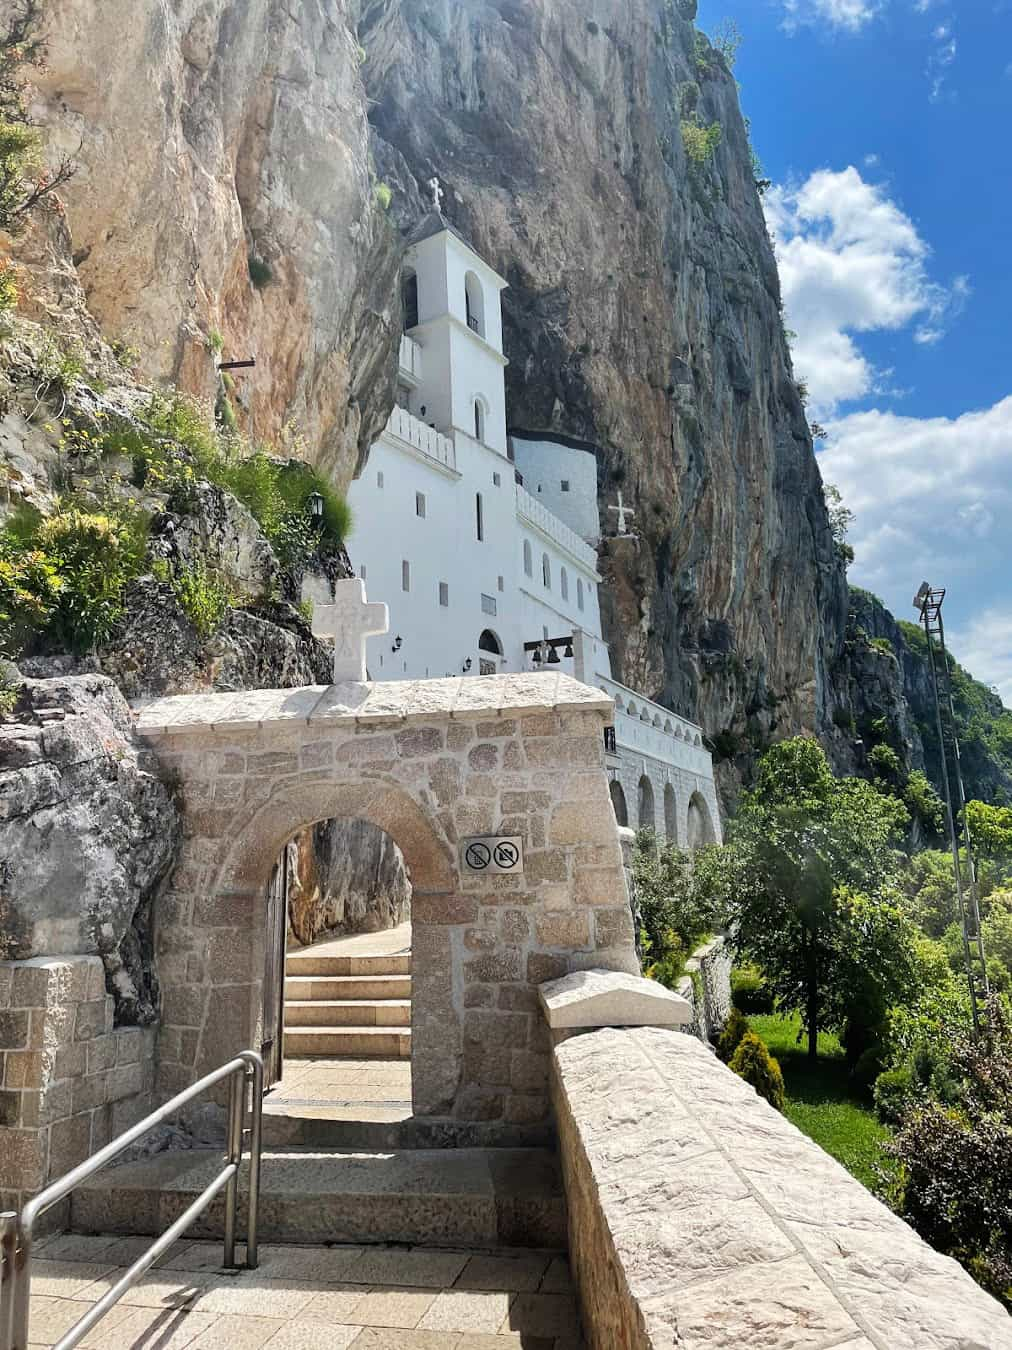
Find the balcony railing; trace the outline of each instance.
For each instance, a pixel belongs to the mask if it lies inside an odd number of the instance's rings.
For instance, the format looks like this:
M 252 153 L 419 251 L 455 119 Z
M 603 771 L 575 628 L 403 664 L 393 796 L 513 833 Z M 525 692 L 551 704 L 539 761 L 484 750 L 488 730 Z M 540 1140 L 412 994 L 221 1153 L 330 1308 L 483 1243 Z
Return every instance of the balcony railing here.
M 420 380 L 422 372 L 422 349 L 419 343 L 406 334 L 403 334 L 400 339 L 399 368 L 401 374 L 414 381 Z
M 529 522 L 576 558 L 591 570 L 596 572 L 597 562 L 597 553 L 578 535 L 561 521 L 524 488 L 518 485 L 516 490 L 518 510 Z
M 452 440 L 413 416 L 407 410 L 395 405 L 387 424 L 387 432 L 448 469 L 456 471 L 456 453 Z

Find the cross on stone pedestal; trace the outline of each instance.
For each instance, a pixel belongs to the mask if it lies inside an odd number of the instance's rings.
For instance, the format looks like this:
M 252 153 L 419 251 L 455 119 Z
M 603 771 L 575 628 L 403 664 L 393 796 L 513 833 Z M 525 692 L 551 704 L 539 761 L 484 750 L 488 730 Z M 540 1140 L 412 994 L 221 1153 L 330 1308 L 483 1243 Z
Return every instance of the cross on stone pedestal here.
M 330 605 L 318 605 L 314 607 L 312 628 L 316 637 L 334 637 L 334 683 L 356 682 L 363 683 L 367 681 L 366 660 L 366 640 L 368 636 L 386 634 L 389 630 L 388 606 L 382 602 L 367 603 L 363 579 L 355 577 L 335 583 L 334 603 Z
M 437 176 L 429 180 L 428 185 L 433 197 L 434 208 L 437 213 L 441 212 L 441 203 L 444 192 Z
M 625 536 L 627 532 L 626 527 L 626 518 L 634 519 L 634 513 L 631 508 L 624 505 L 621 489 L 617 495 L 617 505 L 608 507 L 609 512 L 617 513 L 617 532 L 619 537 Z

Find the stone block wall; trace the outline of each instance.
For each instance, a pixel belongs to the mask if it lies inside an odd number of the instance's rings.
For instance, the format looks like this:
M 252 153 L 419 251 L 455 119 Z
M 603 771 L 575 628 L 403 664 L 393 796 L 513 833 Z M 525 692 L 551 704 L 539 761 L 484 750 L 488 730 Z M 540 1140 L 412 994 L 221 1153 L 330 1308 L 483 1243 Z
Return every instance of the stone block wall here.
M 696 950 L 686 962 L 686 973 L 678 983 L 678 992 L 693 1005 L 693 1020 L 686 1029 L 704 1041 L 709 1041 L 720 1033 L 731 1009 L 731 987 L 730 978 L 733 962 L 723 937 L 717 936 Z
M 155 1028 L 113 1028 L 113 998 L 107 995 L 103 962 L 97 955 L 0 962 L 0 1136 L 0 1209 L 16 1209 L 51 1181 L 56 1180 L 151 1110 L 154 1073 Z M 48 1216 L 49 1227 L 60 1224 L 66 1218 L 58 1205 Z
M 724 1066 L 696 1038 L 652 1026 L 589 1031 L 561 1042 L 553 1051 L 552 1090 L 568 1206 L 571 1260 L 589 1350 L 660 1350 L 674 1345 L 712 1350 L 965 1350 L 1012 1346 L 1012 1318 L 954 1261 L 935 1252 L 852 1176 Z
M 684 850 L 692 846 L 689 816 L 689 805 L 695 795 L 705 803 L 715 842 L 722 840 L 722 827 L 714 779 L 620 746 L 618 766 L 610 769 L 610 776 L 618 778 L 625 798 L 629 827 L 635 830 L 646 827 L 654 829 L 660 839 L 667 839 Z M 652 787 L 653 812 L 646 818 L 639 819 L 640 781 L 645 775 Z M 666 786 L 674 792 L 674 820 L 669 822 L 665 796 Z

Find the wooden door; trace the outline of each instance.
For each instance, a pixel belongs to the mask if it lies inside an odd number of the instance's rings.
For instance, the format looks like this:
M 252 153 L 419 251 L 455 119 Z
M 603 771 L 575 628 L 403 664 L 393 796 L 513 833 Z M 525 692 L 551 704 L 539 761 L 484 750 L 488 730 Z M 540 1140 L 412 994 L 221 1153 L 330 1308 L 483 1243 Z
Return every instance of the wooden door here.
M 266 912 L 265 969 L 263 988 L 263 1037 L 261 1051 L 264 1063 L 264 1090 L 268 1090 L 282 1079 L 283 1058 L 285 937 L 287 926 L 288 875 L 286 846 L 273 870 L 268 886 Z

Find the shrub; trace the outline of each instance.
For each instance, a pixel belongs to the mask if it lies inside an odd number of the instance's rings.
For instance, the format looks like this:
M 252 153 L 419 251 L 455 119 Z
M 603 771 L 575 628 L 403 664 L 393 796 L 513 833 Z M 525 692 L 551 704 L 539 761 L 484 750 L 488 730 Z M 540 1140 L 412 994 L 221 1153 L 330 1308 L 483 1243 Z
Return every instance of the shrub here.
M 679 938 L 672 930 L 664 935 L 659 945 L 660 949 L 657 959 L 647 964 L 645 971 L 646 977 L 660 983 L 671 990 L 675 990 L 683 975 L 687 957 L 686 952 Z M 654 951 L 654 945 L 648 940 L 644 942 L 645 951 Z
M 747 1082 L 777 1110 L 782 1110 L 784 1103 L 784 1082 L 779 1063 L 770 1053 L 766 1045 L 758 1035 L 749 1031 L 742 1038 L 729 1063 L 730 1069 Z
M 681 134 L 686 156 L 693 165 L 702 166 L 708 163 L 714 155 L 722 139 L 722 126 L 718 120 L 705 127 L 694 120 L 684 120 L 681 125 Z
M 219 330 L 210 329 L 205 338 L 205 345 L 208 351 L 218 357 L 223 352 L 225 341 L 223 334 Z
M 768 1015 L 774 1011 L 774 1002 L 773 995 L 762 974 L 756 967 L 746 966 L 733 969 L 731 976 L 731 995 L 733 1006 L 745 1015 Z
M 742 1039 L 750 1030 L 748 1020 L 738 1008 L 732 1008 L 718 1039 L 716 1049 L 717 1055 L 724 1063 L 728 1063 L 734 1055 Z
M 226 581 L 207 568 L 203 561 L 197 560 L 191 567 L 182 571 L 173 583 L 173 588 L 182 608 L 200 637 L 207 638 L 220 628 L 226 613 L 233 600 L 232 591 Z
M 251 282 L 255 289 L 263 291 L 274 279 L 273 269 L 269 263 L 251 251 L 248 256 L 248 269 Z
M 34 540 L 53 565 L 62 582 L 58 602 L 47 625 L 52 640 L 81 654 L 108 640 L 123 610 L 123 590 L 140 573 L 145 555 L 147 527 L 146 519 L 128 512 L 95 512 L 72 507 L 40 522 Z
M 63 583 L 52 561 L 40 549 L 27 547 L 7 533 L 0 539 L 0 649 L 12 656 L 18 655 L 28 644 L 33 634 L 47 626 L 58 604 Z
M 884 1123 L 894 1126 L 898 1126 L 906 1112 L 917 1097 L 917 1086 L 911 1065 L 906 1065 L 881 1072 L 875 1082 L 873 1092 L 873 1098 L 877 1114 Z
M 384 182 L 375 183 L 373 195 L 376 203 L 382 211 L 387 211 L 391 205 L 392 199 L 392 192 L 389 186 Z

